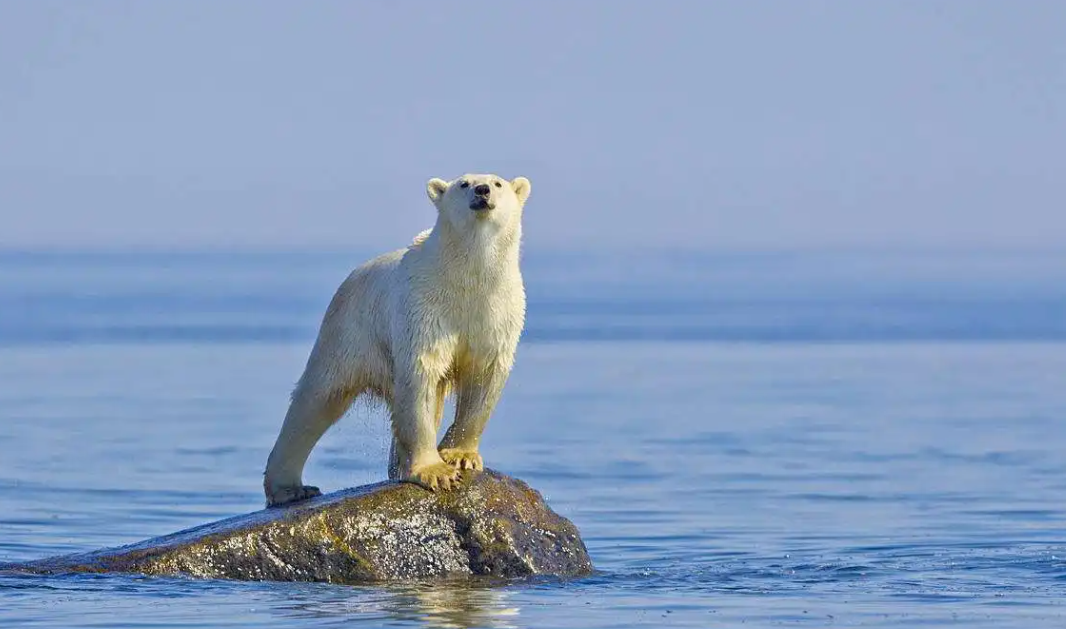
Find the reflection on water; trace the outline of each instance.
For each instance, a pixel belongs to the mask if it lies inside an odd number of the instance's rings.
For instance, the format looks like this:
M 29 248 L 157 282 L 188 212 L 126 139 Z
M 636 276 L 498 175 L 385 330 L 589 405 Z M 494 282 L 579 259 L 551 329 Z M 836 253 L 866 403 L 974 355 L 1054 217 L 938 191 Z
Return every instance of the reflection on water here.
M 429 626 L 454 628 L 487 627 L 505 629 L 514 628 L 520 609 L 508 605 L 508 593 L 504 590 L 488 588 L 420 586 L 393 591 L 393 597 L 388 599 L 384 607 L 390 614 L 398 619 L 418 618 Z
M 300 617 L 337 617 L 358 616 L 362 622 L 374 617 L 406 623 L 416 623 L 431 627 L 462 629 L 477 627 L 497 629 L 513 629 L 518 627 L 519 608 L 509 601 L 513 593 L 492 584 L 466 580 L 445 583 L 390 585 L 377 588 L 350 587 L 336 587 L 336 593 L 328 597 L 319 596 L 283 610 Z

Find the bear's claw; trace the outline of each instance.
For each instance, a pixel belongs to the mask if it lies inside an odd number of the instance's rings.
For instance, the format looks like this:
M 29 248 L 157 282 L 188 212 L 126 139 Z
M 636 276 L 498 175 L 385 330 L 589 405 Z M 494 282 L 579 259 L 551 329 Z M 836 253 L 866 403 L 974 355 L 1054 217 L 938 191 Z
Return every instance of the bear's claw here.
M 268 498 L 267 503 L 267 507 L 271 507 L 282 506 L 291 503 L 309 499 L 322 495 L 322 493 L 318 487 L 312 486 L 300 486 L 296 487 L 288 487 L 275 490 Z
M 441 462 L 431 464 L 415 470 L 411 474 L 406 480 L 412 482 L 432 491 L 448 491 L 459 486 L 460 478 L 460 471 L 450 463 Z
M 483 470 L 483 460 L 479 453 L 475 450 L 470 450 L 455 448 L 444 448 L 439 451 L 442 460 L 460 470 L 468 469 L 471 470 Z

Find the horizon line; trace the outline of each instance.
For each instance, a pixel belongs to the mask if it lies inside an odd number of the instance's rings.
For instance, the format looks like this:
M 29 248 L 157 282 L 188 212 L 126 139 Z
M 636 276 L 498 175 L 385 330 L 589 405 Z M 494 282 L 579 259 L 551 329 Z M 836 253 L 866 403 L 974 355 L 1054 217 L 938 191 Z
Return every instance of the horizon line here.
M 1006 255 L 1016 256 L 1066 255 L 1066 245 L 964 245 L 894 244 L 870 245 L 859 244 L 839 245 L 749 245 L 727 246 L 661 245 L 655 244 L 638 247 L 628 244 L 588 247 L 555 244 L 531 249 L 528 245 L 523 247 L 523 256 L 544 254 L 567 255 L 583 254 L 678 255 L 831 255 L 854 254 L 885 255 Z M 29 246 L 21 245 L 7 245 L 0 243 L 0 256 L 42 256 L 59 255 L 84 256 L 133 255 L 320 255 L 327 256 L 351 254 L 381 253 L 402 247 L 385 248 L 373 245 L 333 246 L 302 246 L 248 245 L 224 246 L 215 244 L 165 245 L 138 245 L 118 244 L 94 246 L 77 246 L 46 244 Z

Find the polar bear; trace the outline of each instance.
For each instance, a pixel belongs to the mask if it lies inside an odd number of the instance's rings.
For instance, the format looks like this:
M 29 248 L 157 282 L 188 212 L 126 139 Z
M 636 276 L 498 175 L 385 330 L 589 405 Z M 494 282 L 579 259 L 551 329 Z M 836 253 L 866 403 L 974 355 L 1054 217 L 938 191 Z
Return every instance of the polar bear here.
M 510 373 L 525 317 L 525 291 L 519 265 L 522 211 L 531 191 L 530 181 L 522 176 L 508 182 L 493 174 L 468 174 L 448 182 L 434 177 L 427 184 L 427 194 L 438 210 L 434 227 L 419 234 L 407 248 L 387 253 L 354 270 L 340 286 L 327 309 L 303 373 L 292 394 L 290 405 L 266 466 L 264 488 L 268 507 L 320 495 L 319 488 L 303 485 L 302 472 L 308 456 L 324 432 L 344 414 L 356 398 L 364 394 L 383 400 L 389 408 L 393 436 L 388 469 L 389 479 L 406 479 L 433 490 L 447 490 L 457 485 L 462 469 L 482 469 L 483 462 L 478 450 L 480 438 Z M 455 419 L 438 446 L 436 442 L 446 396 L 454 390 L 457 396 Z

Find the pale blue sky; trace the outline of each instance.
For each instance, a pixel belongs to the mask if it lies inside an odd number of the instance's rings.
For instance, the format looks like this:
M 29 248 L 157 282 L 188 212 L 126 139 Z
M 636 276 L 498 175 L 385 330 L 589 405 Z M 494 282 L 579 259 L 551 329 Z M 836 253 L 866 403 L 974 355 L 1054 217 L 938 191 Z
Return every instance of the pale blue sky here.
M 480 170 L 531 177 L 534 189 L 527 214 L 527 246 L 778 248 L 886 246 L 959 247 L 1066 247 L 1066 2 L 799 2 L 549 2 L 147 2 L 0 1 L 0 247 L 330 248 L 399 246 L 434 218 L 423 188 L 427 178 Z

